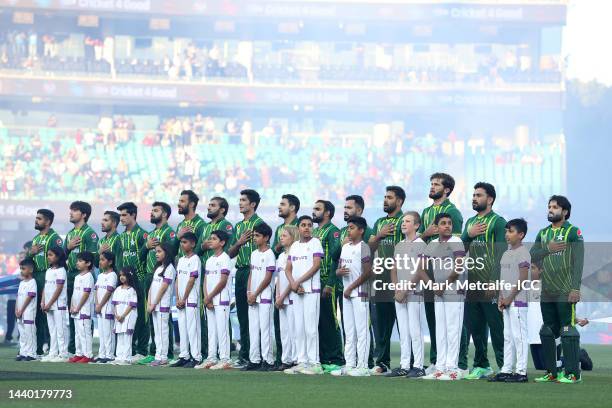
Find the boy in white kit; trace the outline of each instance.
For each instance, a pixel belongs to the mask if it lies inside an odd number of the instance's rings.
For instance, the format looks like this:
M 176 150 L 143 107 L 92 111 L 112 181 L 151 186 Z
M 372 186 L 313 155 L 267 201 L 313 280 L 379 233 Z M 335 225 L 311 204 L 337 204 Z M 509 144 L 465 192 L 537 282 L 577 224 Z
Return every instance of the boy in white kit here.
M 113 306 L 111 302 L 111 298 L 117 285 L 117 275 L 114 270 L 115 264 L 115 255 L 111 252 L 101 252 L 99 260 L 100 273 L 98 276 L 95 287 L 95 312 L 97 316 L 100 342 L 99 347 L 98 356 L 94 361 L 95 363 L 104 364 L 114 360 L 115 348 L 114 319 Z
M 249 358 L 250 362 L 241 371 L 269 371 L 273 369 L 274 361 L 272 345 L 272 338 L 273 332 L 271 327 L 273 314 L 272 298 L 274 290 L 272 278 L 276 268 L 276 259 L 274 253 L 269 247 L 269 241 L 272 235 L 272 229 L 265 223 L 260 223 L 254 227 L 254 242 L 257 248 L 251 253 L 250 268 L 247 289 L 247 295 L 249 322 L 249 335 L 250 345 Z
M 94 309 L 94 300 L 92 294 L 94 284 L 94 280 L 92 272 L 94 265 L 94 258 L 92 252 L 82 252 L 77 255 L 76 267 L 79 273 L 75 278 L 74 284 L 74 288 L 71 300 L 70 311 L 71 318 L 74 319 L 75 329 L 75 356 L 69 359 L 69 363 L 86 363 L 93 362 L 92 343 L 93 342 L 91 326 Z
M 22 280 L 19 285 L 15 313 L 17 320 L 19 335 L 19 344 L 20 346 L 19 353 L 15 360 L 18 361 L 29 361 L 36 360 L 36 328 L 35 324 L 37 300 L 37 290 L 36 281 L 33 279 L 34 263 L 31 259 L 25 259 L 20 262 L 20 267 Z
M 213 253 L 206 262 L 203 287 L 204 291 L 203 303 L 206 308 L 208 339 L 208 359 L 194 368 L 199 369 L 219 370 L 232 368 L 230 357 L 229 319 L 231 295 L 231 281 L 230 277 L 231 267 L 231 259 L 224 249 L 226 242 L 231 238 L 224 230 L 214 230 L 208 240 L 209 248 Z
M 419 378 L 426 375 L 423 365 L 424 355 L 424 340 L 422 330 L 422 322 L 425 322 L 425 313 L 423 292 L 418 290 L 411 290 L 409 285 L 419 282 L 418 268 L 428 245 L 416 235 L 421 223 L 420 215 L 413 211 L 407 211 L 403 217 L 401 227 L 402 232 L 406 238 L 396 245 L 395 249 L 394 258 L 399 259 L 391 270 L 391 276 L 392 282 L 401 286 L 395 290 L 395 302 L 396 316 L 400 340 L 401 352 L 400 367 L 394 369 L 385 377 L 396 377 Z M 410 367 L 411 353 L 414 359 L 412 368 Z
M 114 330 L 117 336 L 116 359 L 110 363 L 116 365 L 127 365 L 131 364 L 132 352 L 132 338 L 137 317 L 137 294 L 135 286 L 137 280 L 133 268 L 129 267 L 123 267 L 119 274 L 119 285 L 114 292 L 112 298 L 113 312 L 115 317 Z
M 464 290 L 458 287 L 457 283 L 465 281 L 465 250 L 464 245 L 460 238 L 452 235 L 452 220 L 449 214 L 441 213 L 436 216 L 434 222 L 438 227 L 439 238 L 433 240 L 428 244 L 424 256 L 424 265 L 433 269 L 434 275 L 433 287 L 435 298 L 436 336 L 437 359 L 436 370 L 422 379 L 445 380 L 460 380 L 461 376 L 458 366 L 459 347 L 463 322 L 464 306 Z M 430 281 L 423 266 L 419 272 L 421 281 L 425 283 Z
M 344 368 L 332 371 L 332 375 L 369 376 L 370 372 L 368 368 L 368 355 L 370 347 L 369 322 L 369 281 L 372 275 L 372 264 L 370 247 L 362 240 L 367 226 L 365 218 L 354 216 L 347 219 L 347 235 L 350 241 L 342 246 L 337 275 L 342 278 L 344 290 L 343 297 L 343 318 L 345 333 L 345 349 L 344 353 L 346 364 Z
M 49 266 L 45 274 L 45 284 L 41 298 L 41 310 L 47 314 L 47 321 L 50 338 L 49 354 L 40 360 L 46 362 L 66 362 L 68 353 L 68 338 L 69 334 L 67 328 L 67 290 L 66 281 L 67 277 L 66 266 L 66 257 L 63 249 L 56 247 L 52 247 L 47 252 L 47 258 Z
M 281 365 L 278 371 L 283 371 L 297 365 L 297 353 L 295 341 L 295 324 L 293 310 L 293 296 L 290 284 L 285 273 L 289 250 L 292 244 L 299 239 L 299 234 L 298 227 L 293 225 L 289 225 L 284 227 L 280 237 L 280 242 L 284 251 L 279 254 L 276 264 L 276 275 L 277 277 L 275 306 L 279 309 L 279 321 L 281 337 L 282 354 L 281 359 Z
M 498 301 L 498 307 L 503 316 L 504 330 L 504 363 L 500 372 L 488 380 L 491 382 L 528 382 L 527 369 L 529 342 L 527 319 L 528 321 L 528 294 L 521 288 L 520 283 L 528 281 L 531 262 L 531 256 L 529 250 L 521 244 L 527 232 L 527 222 L 523 219 L 512 219 L 506 225 L 506 240 L 510 247 L 502 256 L 500 263 L 500 281 L 513 285 L 511 290 L 502 288 Z M 513 374 L 513 367 L 516 361 L 516 367 Z
M 298 220 L 300 240 L 293 243 L 289 251 L 285 273 L 291 285 L 295 326 L 296 346 L 298 357 L 298 365 L 283 371 L 288 374 L 302 373 L 311 375 L 324 373 L 320 363 L 319 354 L 319 342 L 318 327 L 320 307 L 320 265 L 324 253 L 320 240 L 312 237 L 313 221 L 309 215 L 303 215 Z
M 197 236 L 191 232 L 185 232 L 180 240 L 180 245 L 184 255 L 179 260 L 177 265 L 176 292 L 176 306 L 178 310 L 178 322 L 180 337 L 180 352 L 179 359 L 170 366 L 175 367 L 193 368 L 202 363 L 201 346 L 200 306 L 200 286 L 201 264 L 200 257 L 193 252 L 197 242 Z

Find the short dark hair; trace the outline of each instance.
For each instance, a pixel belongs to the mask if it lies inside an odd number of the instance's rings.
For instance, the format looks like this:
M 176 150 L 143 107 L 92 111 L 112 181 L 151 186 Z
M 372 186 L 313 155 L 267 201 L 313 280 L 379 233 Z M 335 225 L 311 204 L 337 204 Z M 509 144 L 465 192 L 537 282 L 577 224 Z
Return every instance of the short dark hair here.
M 403 188 L 402 187 L 396 186 L 392 185 L 394 186 L 388 186 L 386 187 L 386 191 L 392 191 L 396 196 L 397 197 L 403 201 L 401 202 L 405 202 L 406 196 L 406 194 Z
M 198 240 L 196 235 L 192 232 L 186 232 L 181 236 L 181 240 L 185 239 L 194 243 L 197 243 Z
M 112 266 L 115 267 L 115 255 L 110 251 L 105 251 L 101 253 L 100 252 L 100 257 L 103 257 L 112 263 Z
M 88 222 L 89 218 L 90 217 L 92 212 L 92 208 L 90 204 L 86 202 L 82 201 L 76 201 L 72 202 L 69 208 L 71 210 L 75 210 L 79 211 L 85 215 L 85 222 Z
M 222 230 L 216 230 L 211 233 L 211 236 L 214 235 L 221 241 L 227 243 L 230 238 L 229 234 Z
M 91 271 L 94 267 L 94 257 L 92 253 L 88 251 L 84 251 L 77 254 L 77 260 L 82 260 L 82 261 L 90 263 L 89 271 L 90 269 Z
M 492 184 L 485 182 L 479 182 L 474 185 L 474 189 L 476 189 L 480 188 L 484 190 L 489 197 L 493 198 L 493 203 L 495 202 L 496 196 L 496 192 L 495 188 Z
M 313 222 L 313 220 L 311 216 L 306 214 L 301 216 L 298 219 L 298 225 L 300 225 L 303 220 L 309 220 L 312 224 Z
M 404 216 L 408 215 L 412 216 L 415 224 L 420 226 L 422 221 L 421 222 L 421 218 L 418 212 L 416 211 L 408 211 L 404 213 Z
M 116 226 L 119 225 L 120 220 L 120 216 L 117 212 L 113 211 L 105 211 L 104 214 L 109 216 L 112 222 L 114 222 Z
M 272 234 L 272 229 L 267 223 L 263 222 L 254 227 L 253 230 L 258 233 L 264 236 L 265 237 L 271 238 Z
M 526 236 L 528 228 L 527 226 L 527 222 L 522 218 L 517 218 L 511 220 L 507 222 L 505 228 L 507 229 L 514 228 L 517 232 L 521 233 L 525 236 Z
M 330 214 L 330 218 L 331 220 L 334 216 L 335 212 L 335 206 L 330 201 L 326 200 L 317 200 L 316 203 L 322 203 L 324 206 L 324 213 L 327 212 L 331 213 Z
M 281 198 L 287 200 L 290 206 L 292 205 L 295 206 L 295 210 L 296 214 L 299 210 L 300 206 L 300 201 L 297 196 L 296 196 L 292 194 L 286 194 L 281 197 Z
M 446 173 L 438 172 L 436 172 L 430 176 L 430 182 L 434 179 L 441 179 L 443 187 L 449 189 L 448 197 L 450 195 L 454 189 L 455 185 L 455 181 L 453 177 Z
M 164 212 L 166 212 L 168 218 L 170 218 L 171 214 L 171 206 L 164 202 L 157 201 L 152 204 L 152 207 L 161 207 Z
M 555 195 L 551 196 L 548 203 L 550 204 L 550 202 L 555 201 L 562 209 L 563 210 L 567 210 L 567 215 L 565 218 L 567 221 L 570 217 L 571 213 L 571 204 L 569 200 L 564 196 L 560 195 Z
M 351 223 L 355 225 L 360 229 L 365 231 L 367 227 L 367 221 L 362 217 L 356 216 L 352 216 L 347 220 L 347 224 Z
M 258 207 L 261 199 L 259 194 L 257 191 L 250 189 L 247 189 L 240 191 L 240 195 L 244 195 L 246 196 L 250 203 L 255 203 L 255 209 L 256 211 Z
M 35 267 L 35 265 L 32 259 L 30 258 L 26 258 L 22 260 L 19 262 L 20 267 L 31 267 L 33 270 Z
M 180 195 L 187 195 L 188 197 L 188 202 L 193 202 L 194 204 L 194 211 L 197 206 L 199 201 L 199 198 L 195 192 L 191 190 L 185 190 L 181 191 Z
M 54 212 L 48 209 L 39 209 L 37 212 L 37 214 L 39 214 L 43 216 L 45 218 L 52 224 L 54 220 Z
M 229 209 L 229 205 L 226 199 L 222 197 L 216 196 L 212 198 L 211 201 L 218 201 L 219 205 L 220 208 L 225 210 L 224 215 L 225 216 L 227 216 Z
M 130 215 L 136 216 L 137 214 L 137 205 L 132 202 L 125 202 L 117 207 L 118 212 L 119 211 L 123 211 L 124 210 Z
M 365 208 L 365 203 L 363 197 L 359 195 L 350 195 L 345 198 L 345 201 L 353 200 L 362 210 Z
M 449 213 L 440 213 L 438 214 L 437 214 L 434 220 L 434 224 L 437 225 L 438 225 L 440 220 L 444 218 L 447 218 L 451 220 L 452 223 L 452 218 Z

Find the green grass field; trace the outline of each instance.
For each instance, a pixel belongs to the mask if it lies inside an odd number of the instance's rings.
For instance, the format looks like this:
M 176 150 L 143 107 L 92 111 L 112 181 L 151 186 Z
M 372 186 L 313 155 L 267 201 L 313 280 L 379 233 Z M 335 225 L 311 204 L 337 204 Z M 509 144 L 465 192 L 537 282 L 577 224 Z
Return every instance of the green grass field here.
M 32 362 L 24 363 L 13 361 L 17 349 L 4 347 L 0 348 L 0 407 L 128 407 L 132 408 L 179 407 L 217 406 L 261 407 L 329 407 L 363 406 L 382 407 L 414 406 L 453 407 L 484 406 L 507 407 L 521 405 L 527 407 L 609 407 L 612 382 L 612 346 L 587 346 L 595 366 L 594 371 L 583 373 L 583 383 L 574 385 L 548 384 L 501 384 L 478 381 L 437 382 L 377 377 L 360 378 L 323 376 L 286 375 L 281 373 L 245 373 L 235 370 L 220 373 L 176 368 L 156 368 L 137 366 L 111 366 Z M 72 389 L 72 399 L 55 400 L 9 399 L 9 391 L 21 389 Z M 398 362 L 398 344 L 393 347 L 393 361 Z M 529 377 L 537 374 L 532 370 Z

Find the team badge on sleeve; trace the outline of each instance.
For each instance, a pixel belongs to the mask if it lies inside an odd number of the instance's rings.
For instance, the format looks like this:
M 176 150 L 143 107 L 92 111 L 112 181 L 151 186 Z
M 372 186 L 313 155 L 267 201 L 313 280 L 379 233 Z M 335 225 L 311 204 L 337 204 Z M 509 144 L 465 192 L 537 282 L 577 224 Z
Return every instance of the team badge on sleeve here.
M 148 239 L 148 233 L 145 232 L 143 235 L 144 239 Z
M 171 239 L 174 239 L 176 234 L 175 233 L 174 231 L 171 231 L 169 235 Z
M 61 246 L 62 243 L 61 238 L 58 238 L 56 241 L 56 245 Z
M 336 233 L 335 231 L 333 235 L 334 237 L 335 238 L 339 238 L 340 234 L 337 230 Z
M 92 233 L 91 236 L 91 238 L 95 240 L 96 238 L 97 240 L 97 237 L 95 233 Z
M 231 231 L 232 229 L 232 227 L 229 223 L 226 227 L 226 228 L 227 231 Z

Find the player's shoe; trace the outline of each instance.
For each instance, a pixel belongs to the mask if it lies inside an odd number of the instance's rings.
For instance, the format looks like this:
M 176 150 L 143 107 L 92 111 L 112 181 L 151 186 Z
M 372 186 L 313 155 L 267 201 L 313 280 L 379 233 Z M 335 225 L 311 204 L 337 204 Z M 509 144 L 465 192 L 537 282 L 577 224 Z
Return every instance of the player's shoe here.
M 371 375 L 370 370 L 367 368 L 354 368 L 348 371 L 348 375 L 352 377 L 366 377 Z
M 25 357 L 26 356 L 18 355 L 15 359 L 15 361 L 22 361 Z
M 400 367 L 392 370 L 384 375 L 385 377 L 392 378 L 398 378 L 405 377 L 408 375 L 409 371 Z
M 54 355 L 46 355 L 40 358 L 41 363 L 42 362 L 48 362 L 58 356 Z
M 34 357 L 30 356 L 26 356 L 20 361 L 24 361 L 26 362 L 31 361 L 35 361 L 38 360 Z
M 389 372 L 391 370 L 385 364 L 381 363 L 377 365 L 370 370 L 370 374 L 378 376 L 379 375 L 383 375 Z
M 247 365 L 240 369 L 242 371 L 258 371 L 261 365 L 261 363 L 257 363 L 249 362 Z
M 301 371 L 302 374 L 311 375 L 320 375 L 324 374 L 324 371 L 320 364 L 315 364 L 309 366 Z
M 195 366 L 194 368 L 197 369 L 209 369 L 218 364 L 217 360 L 207 359 L 200 364 Z
M 417 378 L 421 378 L 427 375 L 424 369 L 420 368 L 413 367 L 408 373 L 406 376 L 406 378 L 410 378 L 412 379 Z
M 113 361 L 113 365 L 124 366 L 131 365 L 131 362 L 127 360 L 126 360 L 117 359 Z
M 233 364 L 233 368 L 240 369 L 241 369 L 247 365 L 248 363 L 248 361 L 242 359 L 239 359 Z
M 528 381 L 528 376 L 524 374 L 521 374 L 515 373 L 506 378 L 504 382 L 511 383 L 527 383 Z
M 150 363 L 151 368 L 152 367 L 156 367 L 168 365 L 168 360 L 154 360 L 154 361 Z
M 94 361 L 94 360 L 88 357 L 84 356 L 79 360 L 75 363 L 87 364 Z
M 330 373 L 339 369 L 343 367 L 342 366 L 334 364 L 322 364 L 321 366 L 323 369 L 325 373 Z
M 465 375 L 465 379 L 470 380 L 474 380 L 485 379 L 492 375 L 494 373 L 492 369 L 489 367 L 485 368 L 479 367 L 474 367 L 472 371 L 466 376 Z
M 346 366 L 342 366 L 337 369 L 330 372 L 331 375 L 334 376 L 344 376 L 348 375 L 349 371 L 353 369 L 351 368 Z
M 435 372 L 439 370 L 437 370 L 435 364 L 432 364 L 425 368 L 425 374 L 428 375 L 435 373 Z
M 574 384 L 582 382 L 582 380 L 581 376 L 578 377 L 574 374 L 569 374 L 565 375 L 560 375 L 556 378 L 558 383 L 567 384 Z
M 422 377 L 422 379 L 427 380 L 439 380 L 444 374 L 444 372 L 440 371 L 436 371 L 434 372 L 426 375 Z
M 57 356 L 56 356 L 50 360 L 49 361 L 49 362 L 56 363 L 64 363 L 69 361 L 69 359 L 65 357 Z
M 69 359 L 68 360 L 69 363 L 76 363 L 84 357 L 82 356 L 74 355 L 76 356 L 74 356 Z
M 286 374 L 297 374 L 301 373 L 302 370 L 306 368 L 306 364 L 302 363 L 300 363 L 284 370 L 283 372 Z
M 186 364 L 181 367 L 186 368 L 195 368 L 195 366 L 200 364 L 200 361 L 198 361 L 194 359 L 190 359 Z
M 149 355 L 137 361 L 136 364 L 141 365 L 148 365 L 152 363 L 155 359 L 155 357 L 151 355 Z
M 263 361 L 260 366 L 259 369 L 256 370 L 262 372 L 267 372 L 274 371 L 275 366 L 272 364 L 270 364 L 265 361 Z
M 514 374 L 510 373 L 505 373 L 501 372 L 497 374 L 489 377 L 487 380 L 489 382 L 504 382 Z
M 182 358 L 180 358 L 170 365 L 170 367 L 182 367 L 190 360 L 180 357 Z
M 460 373 L 457 371 L 450 371 L 445 373 L 438 378 L 438 380 L 443 381 L 454 381 L 459 380 L 462 378 Z
M 227 370 L 232 368 L 232 365 L 230 361 L 220 361 L 220 362 L 210 367 L 210 370 Z
M 552 383 L 556 382 L 557 378 L 550 373 L 546 373 L 546 374 L 540 377 L 535 378 L 534 381 L 538 383 Z

